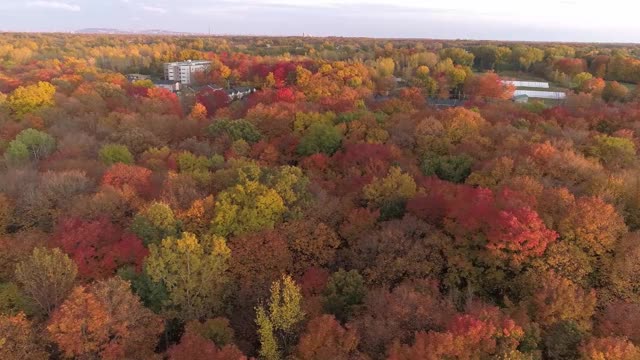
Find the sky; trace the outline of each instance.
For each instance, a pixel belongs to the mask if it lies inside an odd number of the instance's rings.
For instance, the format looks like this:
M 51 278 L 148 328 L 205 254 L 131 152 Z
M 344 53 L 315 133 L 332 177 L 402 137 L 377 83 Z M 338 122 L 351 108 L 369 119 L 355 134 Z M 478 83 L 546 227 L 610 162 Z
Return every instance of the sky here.
M 358 36 L 388 38 L 475 39 L 500 40 L 600 42 L 640 42 L 640 22 L 636 19 L 640 10 L 640 2 L 633 0 L 372 0 L 107 0 L 0 0 L 0 31 L 73 31 L 86 28 L 113 28 L 125 30 L 139 30 L 158 29 L 173 31 L 221 34 L 262 35 Z

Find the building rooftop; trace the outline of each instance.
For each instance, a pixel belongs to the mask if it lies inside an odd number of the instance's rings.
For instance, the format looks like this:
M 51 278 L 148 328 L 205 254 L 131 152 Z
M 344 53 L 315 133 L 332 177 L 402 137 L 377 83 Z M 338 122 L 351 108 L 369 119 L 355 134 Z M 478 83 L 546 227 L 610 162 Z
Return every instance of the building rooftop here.
M 545 89 L 549 89 L 550 87 L 548 82 L 532 81 L 510 80 L 502 80 L 502 84 L 512 85 L 517 88 L 525 87 L 528 88 Z
M 179 83 L 179 81 L 175 80 L 153 80 L 153 83 L 159 85 L 174 85 L 177 83 Z
M 211 64 L 211 61 L 205 60 L 186 60 L 188 61 L 176 62 L 170 62 L 165 64 L 168 64 L 180 66 L 193 65 L 204 65 Z
M 552 99 L 561 100 L 566 98 L 566 92 L 552 91 L 526 90 L 515 90 L 514 96 L 526 95 L 530 98 L 545 99 Z

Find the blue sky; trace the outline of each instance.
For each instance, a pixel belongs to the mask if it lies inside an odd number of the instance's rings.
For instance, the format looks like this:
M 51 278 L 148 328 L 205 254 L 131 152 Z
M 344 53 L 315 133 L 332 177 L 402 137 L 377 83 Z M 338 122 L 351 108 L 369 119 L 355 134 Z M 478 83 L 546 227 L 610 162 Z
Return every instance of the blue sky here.
M 172 0 L 0 0 L 0 31 L 72 31 L 83 28 L 104 27 L 130 30 L 161 29 L 165 30 L 206 33 L 210 27 L 215 34 L 298 35 L 303 33 L 319 36 L 335 35 L 342 36 L 398 37 L 464 39 L 579 41 L 624 42 L 640 42 L 640 22 L 636 20 L 640 5 L 630 0 L 537 0 L 533 1 L 503 0 L 458 0 L 454 1 L 402 0 Z

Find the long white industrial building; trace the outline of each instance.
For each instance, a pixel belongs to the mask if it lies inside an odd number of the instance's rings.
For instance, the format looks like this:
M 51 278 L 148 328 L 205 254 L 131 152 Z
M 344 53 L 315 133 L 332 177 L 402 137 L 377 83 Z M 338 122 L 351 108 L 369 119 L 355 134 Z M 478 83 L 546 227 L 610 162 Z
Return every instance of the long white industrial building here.
M 502 84 L 512 85 L 517 88 L 521 87 L 546 89 L 550 88 L 549 83 L 547 82 L 524 81 L 513 80 L 502 80 Z
M 521 95 L 526 95 L 530 98 L 549 99 L 561 100 L 566 98 L 566 93 L 562 92 L 547 91 L 529 90 L 514 90 L 514 97 Z

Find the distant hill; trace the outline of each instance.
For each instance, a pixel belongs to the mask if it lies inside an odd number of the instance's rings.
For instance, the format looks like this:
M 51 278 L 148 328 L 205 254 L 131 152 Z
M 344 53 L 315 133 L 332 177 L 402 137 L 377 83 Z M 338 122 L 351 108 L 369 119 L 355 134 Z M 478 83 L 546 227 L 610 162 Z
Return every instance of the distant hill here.
M 132 30 L 125 30 L 110 28 L 86 28 L 84 29 L 76 30 L 75 33 L 84 34 L 133 34 L 156 35 L 191 35 L 196 33 L 178 32 L 159 29 L 139 30 L 140 31 Z
M 76 30 L 75 33 L 88 34 L 126 34 L 131 32 L 129 32 L 116 29 L 106 28 L 88 28 L 84 29 Z

